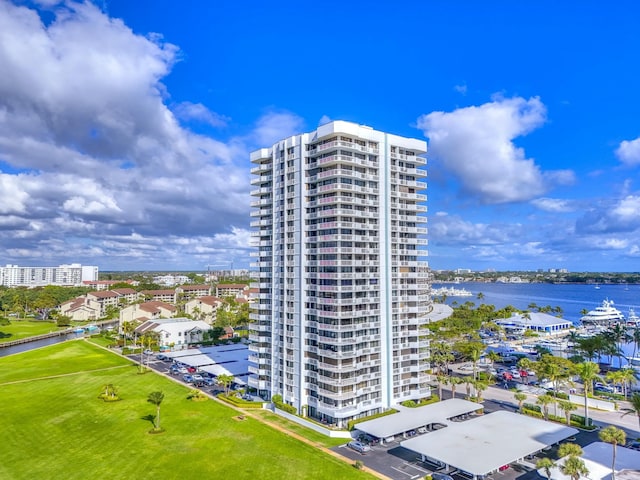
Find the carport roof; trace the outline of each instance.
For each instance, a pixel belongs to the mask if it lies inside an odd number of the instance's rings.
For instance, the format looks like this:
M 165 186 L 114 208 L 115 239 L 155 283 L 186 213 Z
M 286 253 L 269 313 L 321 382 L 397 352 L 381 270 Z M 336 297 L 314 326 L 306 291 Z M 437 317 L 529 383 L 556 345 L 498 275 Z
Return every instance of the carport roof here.
M 427 425 L 435 423 L 447 423 L 446 419 L 477 411 L 483 409 L 483 405 L 476 403 L 461 399 L 451 399 L 415 408 L 410 408 L 399 406 L 393 407 L 400 411 L 394 414 L 359 423 L 355 425 L 356 429 L 378 438 L 385 438 L 403 433 Z
M 474 475 L 487 475 L 503 466 L 539 451 L 548 446 L 574 435 L 579 431 L 573 428 L 523 415 L 505 411 L 498 411 L 474 419 L 458 423 L 451 423 L 448 427 L 414 438 L 401 442 L 401 446 Z

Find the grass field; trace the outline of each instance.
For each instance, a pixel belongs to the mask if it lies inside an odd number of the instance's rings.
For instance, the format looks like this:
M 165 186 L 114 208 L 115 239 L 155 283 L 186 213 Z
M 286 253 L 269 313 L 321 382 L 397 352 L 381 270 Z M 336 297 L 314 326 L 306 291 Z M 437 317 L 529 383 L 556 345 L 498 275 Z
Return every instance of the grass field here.
M 363 479 L 372 477 L 348 464 L 247 416 L 242 420 L 237 419 L 238 412 L 214 401 L 196 402 L 187 399 L 188 388 L 154 373 L 139 375 L 135 366 L 127 360 L 84 341 L 72 341 L 0 359 L 0 404 L 2 408 L 3 440 L 0 444 L 0 479 L 62 478 L 67 479 L 179 479 L 202 478 L 269 479 Z M 155 406 L 146 401 L 148 394 L 158 389 L 166 395 L 161 407 L 161 423 L 166 433 L 150 435 Z M 108 383 L 116 384 L 122 401 L 107 403 L 98 398 L 102 386 Z
M 11 334 L 11 336 L 4 338 L 0 338 L 0 343 L 18 340 L 24 338 L 48 333 L 57 331 L 61 329 L 52 322 L 20 320 L 11 319 L 11 325 L 0 325 L 0 332 L 7 334 Z

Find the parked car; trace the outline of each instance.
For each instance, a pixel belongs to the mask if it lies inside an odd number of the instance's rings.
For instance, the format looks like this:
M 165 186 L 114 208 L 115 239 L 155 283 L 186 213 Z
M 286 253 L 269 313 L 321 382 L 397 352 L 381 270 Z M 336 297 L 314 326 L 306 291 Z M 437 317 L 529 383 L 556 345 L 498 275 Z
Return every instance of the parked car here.
M 513 376 L 511 372 L 505 371 L 503 373 L 502 371 L 502 376 L 503 380 L 508 381 L 513 379 Z
M 635 450 L 640 451 L 640 441 L 634 441 L 626 445 L 627 448 Z
M 196 381 L 200 382 L 205 380 L 204 379 L 202 375 L 198 374 L 194 374 L 192 375 L 192 379 L 195 383 Z
M 154 353 L 153 351 L 149 349 L 146 349 L 142 352 L 146 355 L 153 355 Z
M 190 367 L 187 367 L 187 371 L 190 373 L 194 373 L 198 370 L 194 367 L 192 366 L 188 366 Z
M 372 449 L 367 445 L 361 442 L 357 441 L 351 441 L 346 445 L 350 448 L 362 454 L 364 454 Z
M 453 480 L 453 479 L 450 475 L 438 472 L 433 472 L 431 475 L 432 480 Z
M 191 374 L 187 374 L 183 375 L 183 380 L 188 383 L 192 383 L 193 382 L 193 378 Z

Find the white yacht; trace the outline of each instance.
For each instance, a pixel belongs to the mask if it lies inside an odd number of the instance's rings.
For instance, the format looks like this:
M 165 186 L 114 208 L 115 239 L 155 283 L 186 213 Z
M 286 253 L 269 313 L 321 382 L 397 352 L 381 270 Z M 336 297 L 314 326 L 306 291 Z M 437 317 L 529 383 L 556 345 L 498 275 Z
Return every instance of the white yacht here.
M 582 316 L 580 320 L 585 325 L 589 325 L 606 326 L 625 322 L 625 317 L 620 311 L 613 306 L 614 302 L 607 299 L 602 302 L 602 304 L 593 310 L 589 311 L 586 315 Z
M 626 322 L 627 327 L 640 327 L 640 318 L 635 312 L 633 308 L 630 308 L 629 311 Z

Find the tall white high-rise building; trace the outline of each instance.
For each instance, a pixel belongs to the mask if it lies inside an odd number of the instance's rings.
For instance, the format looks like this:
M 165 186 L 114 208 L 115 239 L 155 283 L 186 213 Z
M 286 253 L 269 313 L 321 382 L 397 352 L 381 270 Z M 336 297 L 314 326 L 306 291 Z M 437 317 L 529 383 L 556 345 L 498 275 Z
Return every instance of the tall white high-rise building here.
M 51 285 L 66 286 L 81 286 L 83 281 L 94 281 L 98 280 L 98 272 L 99 270 L 97 266 L 86 266 L 76 263 L 72 264 L 64 264 L 57 267 L 27 267 L 9 264 L 4 267 L 0 267 L 0 285 L 12 287 L 23 286 L 31 287 Z
M 297 407 L 298 413 L 344 427 L 348 420 L 377 413 L 401 401 L 429 396 L 429 345 L 426 327 L 430 303 L 427 256 L 425 189 L 426 142 L 397 136 L 348 122 L 333 121 L 309 133 L 292 136 L 251 154 L 253 180 L 252 222 L 256 261 L 253 265 L 260 297 L 251 315 L 250 385 L 266 395 L 281 395 L 284 402 Z

